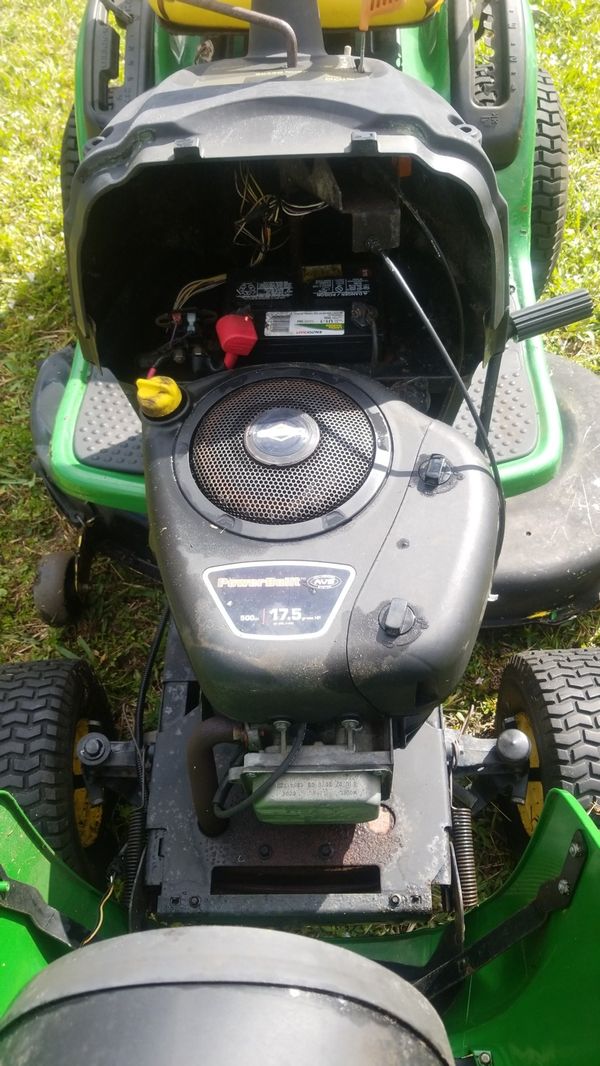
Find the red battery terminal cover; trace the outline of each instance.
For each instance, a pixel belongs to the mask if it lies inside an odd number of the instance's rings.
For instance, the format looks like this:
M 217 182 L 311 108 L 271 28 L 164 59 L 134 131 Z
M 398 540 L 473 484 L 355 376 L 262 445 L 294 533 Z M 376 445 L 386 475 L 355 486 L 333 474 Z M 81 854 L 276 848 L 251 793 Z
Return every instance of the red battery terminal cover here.
M 224 364 L 227 369 L 233 369 L 236 365 L 239 357 L 249 356 L 258 341 L 258 335 L 252 318 L 248 315 L 232 314 L 231 313 L 221 317 L 217 320 L 215 328 L 220 345 L 225 353 Z

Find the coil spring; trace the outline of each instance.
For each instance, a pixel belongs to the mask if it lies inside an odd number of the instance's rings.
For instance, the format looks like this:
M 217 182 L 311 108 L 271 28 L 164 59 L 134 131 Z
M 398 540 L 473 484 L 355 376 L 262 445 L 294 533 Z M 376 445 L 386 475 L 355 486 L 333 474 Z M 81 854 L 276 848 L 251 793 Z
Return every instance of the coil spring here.
M 137 873 L 144 846 L 145 830 L 145 819 L 143 809 L 133 810 L 129 823 L 127 846 L 125 861 L 125 872 L 124 903 L 128 906 L 131 900 Z
M 474 853 L 471 811 L 467 808 L 452 808 L 453 840 L 462 894 L 464 909 L 474 906 L 478 903 L 478 893 Z

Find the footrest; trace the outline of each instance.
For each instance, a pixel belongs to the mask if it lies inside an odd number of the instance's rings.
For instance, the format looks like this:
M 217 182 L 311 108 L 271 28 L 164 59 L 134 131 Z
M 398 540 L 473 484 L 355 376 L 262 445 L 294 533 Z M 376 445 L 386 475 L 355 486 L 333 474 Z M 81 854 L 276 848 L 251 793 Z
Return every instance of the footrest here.
M 535 398 L 525 362 L 522 345 L 513 342 L 508 344 L 503 355 L 489 435 L 490 443 L 498 462 L 522 459 L 534 451 L 538 440 L 538 422 Z M 476 432 L 472 417 L 464 403 L 455 420 L 455 428 L 474 441 Z M 477 409 L 480 409 L 486 371 L 480 366 L 475 374 L 469 391 Z
M 94 369 L 88 381 L 77 419 L 73 442 L 73 450 L 78 461 L 87 466 L 124 473 L 143 475 L 142 433 L 140 419 L 122 386 L 110 371 Z

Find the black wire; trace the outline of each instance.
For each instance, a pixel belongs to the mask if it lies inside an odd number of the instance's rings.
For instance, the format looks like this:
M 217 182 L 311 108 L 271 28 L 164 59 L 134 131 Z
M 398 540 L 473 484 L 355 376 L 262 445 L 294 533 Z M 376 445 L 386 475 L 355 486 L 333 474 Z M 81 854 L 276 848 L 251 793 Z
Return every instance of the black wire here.
M 168 604 L 164 609 L 158 624 L 148 655 L 141 680 L 136 704 L 134 720 L 134 738 L 140 752 L 143 744 L 143 716 L 154 663 L 170 616 L 170 609 Z
M 243 749 L 237 751 L 228 765 L 214 796 L 213 804 L 222 809 L 229 793 L 235 783 L 229 780 L 229 773 L 231 769 L 242 764 L 245 756 L 245 752 Z
M 251 794 L 238 803 L 226 809 L 222 807 L 218 801 L 224 798 L 229 790 L 218 788 L 213 803 L 213 809 L 216 816 L 221 819 L 228 819 L 254 805 L 256 801 L 268 793 L 274 785 L 285 773 L 298 757 L 306 734 L 307 722 L 299 725 L 297 734 L 289 751 L 282 761 L 269 776 L 267 780 L 257 787 Z M 237 755 L 232 765 L 239 761 Z
M 390 273 L 416 311 L 443 358 L 451 374 L 462 393 L 465 402 L 477 429 L 479 437 L 487 454 L 498 493 L 498 502 L 499 518 L 495 560 L 497 564 L 504 538 L 506 515 L 506 507 L 502 483 L 496 459 L 483 423 L 466 386 L 449 353 L 430 320 L 400 270 L 375 239 L 371 239 L 367 242 L 371 251 L 379 255 Z
M 455 278 L 447 258 L 432 232 L 415 207 L 400 194 L 400 198 L 403 205 L 409 212 L 422 230 L 444 268 L 450 283 L 456 307 L 459 333 L 458 342 L 460 366 L 464 360 L 465 350 L 465 329 L 464 316 L 461 298 Z

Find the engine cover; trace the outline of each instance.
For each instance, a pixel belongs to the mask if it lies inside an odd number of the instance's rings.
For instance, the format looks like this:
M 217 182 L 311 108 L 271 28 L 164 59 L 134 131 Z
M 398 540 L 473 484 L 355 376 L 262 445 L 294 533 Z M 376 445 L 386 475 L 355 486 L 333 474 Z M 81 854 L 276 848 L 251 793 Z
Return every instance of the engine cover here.
M 492 577 L 498 513 L 495 483 L 480 452 L 456 431 L 417 412 L 376 382 L 346 371 L 290 364 L 221 375 L 187 386 L 188 403 L 182 412 L 166 420 L 143 419 L 147 496 L 152 542 L 176 624 L 201 686 L 216 711 L 239 720 L 254 722 L 276 719 L 323 721 L 341 716 L 393 716 L 427 712 L 455 688 L 468 662 L 488 597 Z

